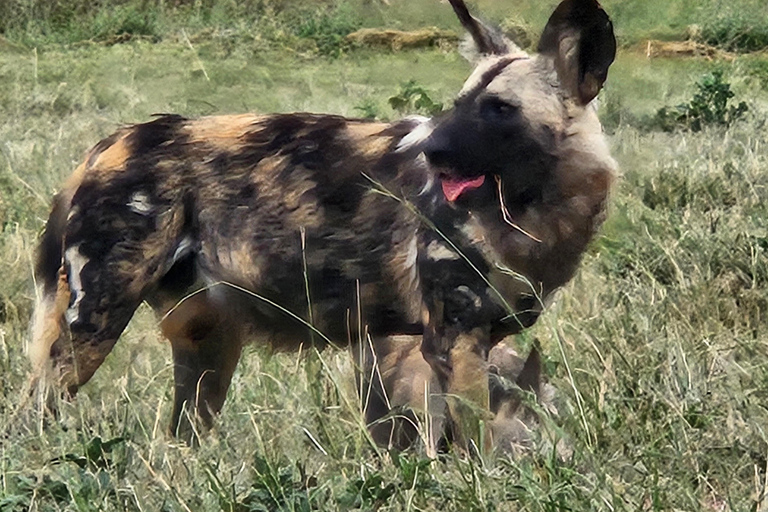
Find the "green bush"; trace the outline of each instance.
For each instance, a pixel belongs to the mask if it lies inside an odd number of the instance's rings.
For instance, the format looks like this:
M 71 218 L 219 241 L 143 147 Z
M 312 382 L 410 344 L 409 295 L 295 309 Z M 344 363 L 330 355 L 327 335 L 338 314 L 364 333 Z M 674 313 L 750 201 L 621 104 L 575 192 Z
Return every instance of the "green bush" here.
M 116 36 L 126 35 L 159 36 L 157 22 L 157 11 L 153 9 L 141 9 L 134 5 L 116 6 L 97 12 L 91 25 L 92 39 L 101 40 Z
M 399 93 L 389 98 L 389 104 L 393 109 L 401 114 L 416 114 L 434 115 L 442 111 L 443 107 L 442 103 L 435 102 L 425 88 L 417 84 L 416 80 L 410 80 L 402 85 Z
M 753 80 L 757 82 L 761 89 L 768 91 L 768 60 L 766 60 L 764 56 L 758 54 L 753 56 L 745 56 L 739 59 L 744 73 Z
M 655 124 L 667 132 L 679 127 L 685 128 L 695 131 L 700 131 L 705 125 L 729 125 L 741 117 L 749 109 L 744 101 L 735 106 L 729 103 L 735 95 L 731 90 L 729 82 L 723 82 L 723 71 L 717 70 L 704 76 L 697 84 L 697 92 L 689 103 L 682 104 L 675 107 L 663 107 L 656 113 Z
M 0 4 L 0 34 L 5 34 L 14 39 L 35 44 L 42 42 L 53 42 L 68 43 L 83 40 L 91 40 L 102 41 L 116 36 L 135 35 L 159 37 L 162 32 L 158 23 L 161 11 L 159 6 L 143 1 L 130 1 L 97 3 L 80 0 L 61 0 L 54 2 L 35 0 L 25 2 L 21 0 L 9 0 Z
M 328 0 L 309 2 L 297 0 L 81 0 L 1 0 L 0 5 L 0 36 L 36 46 L 47 43 L 70 43 L 85 40 L 103 41 L 126 35 L 149 36 L 159 39 L 182 28 L 205 29 L 226 27 L 248 32 L 257 31 L 262 36 L 273 37 L 274 33 L 264 33 L 265 25 L 280 27 L 275 32 L 283 37 L 287 34 L 314 40 L 320 54 L 338 54 L 345 36 L 358 26 L 346 4 Z

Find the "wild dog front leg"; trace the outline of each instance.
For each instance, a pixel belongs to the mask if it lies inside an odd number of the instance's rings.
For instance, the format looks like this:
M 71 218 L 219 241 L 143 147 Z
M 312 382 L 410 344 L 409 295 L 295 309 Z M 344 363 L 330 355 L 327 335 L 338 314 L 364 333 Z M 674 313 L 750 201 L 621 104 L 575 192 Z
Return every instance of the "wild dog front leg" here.
M 488 423 L 491 418 L 487 355 L 490 344 L 490 328 L 477 327 L 466 331 L 457 326 L 442 327 L 433 325 L 426 330 L 422 346 L 422 353 L 443 383 L 443 388 L 447 390 L 446 399 L 450 416 L 454 426 L 454 442 L 468 450 L 473 443 L 485 455 L 492 451 L 492 441 Z
M 472 441 L 484 453 L 490 452 L 491 440 L 486 425 L 490 418 L 487 355 L 492 345 L 491 327 L 493 319 L 503 316 L 503 312 L 492 298 L 483 272 L 487 271 L 479 254 L 471 248 L 466 248 L 461 255 L 433 232 L 429 231 L 422 234 L 418 261 L 423 304 L 423 318 L 424 334 L 421 353 L 439 377 L 442 388 L 446 390 L 448 409 L 455 428 L 455 442 L 468 449 Z
M 374 441 L 381 446 L 403 450 L 411 446 L 420 439 L 428 456 L 436 457 L 438 443 L 445 430 L 445 408 L 444 393 L 432 368 L 424 359 L 421 351 L 422 335 L 394 335 L 375 339 L 365 354 L 365 359 L 360 366 L 363 372 L 361 390 L 367 423 Z

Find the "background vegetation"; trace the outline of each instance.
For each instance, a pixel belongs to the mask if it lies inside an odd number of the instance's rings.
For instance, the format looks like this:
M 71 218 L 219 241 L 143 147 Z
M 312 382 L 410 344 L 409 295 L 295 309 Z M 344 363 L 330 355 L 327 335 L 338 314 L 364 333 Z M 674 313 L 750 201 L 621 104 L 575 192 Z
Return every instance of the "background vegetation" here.
M 177 37 L 179 29 L 195 33 L 224 32 L 230 37 L 272 41 L 278 44 L 295 43 L 296 38 L 314 39 L 320 48 L 336 45 L 343 36 L 359 27 L 382 27 L 408 29 L 421 28 L 427 25 L 454 29 L 458 26 L 450 9 L 437 9 L 432 1 L 418 0 L 407 2 L 394 0 L 394 9 L 388 0 L 68 0 L 4 0 L 0 5 L 0 34 L 14 41 L 36 46 L 52 42 L 69 43 L 86 40 L 109 41 L 128 35 L 160 40 Z M 606 0 L 602 3 L 611 11 L 621 43 L 632 44 L 649 37 L 673 40 L 691 37 L 728 50 L 753 51 L 768 47 L 768 4 L 762 0 Z M 516 26 L 537 33 L 551 12 L 550 2 L 479 0 L 472 2 L 486 18 L 504 27 Z
M 323 370 L 318 376 L 293 354 L 271 355 L 254 346 L 246 350 L 219 425 L 197 450 L 178 443 L 164 435 L 172 394 L 170 353 L 149 310 L 141 310 L 102 369 L 55 421 L 40 414 L 21 394 L 29 367 L 24 354 L 33 293 L 31 273 L 33 248 L 45 221 L 50 198 L 89 147 L 123 123 L 143 121 L 156 111 L 198 115 L 229 112 L 307 110 L 387 118 L 421 107 L 449 105 L 470 69 L 450 47 L 394 52 L 346 47 L 343 36 L 361 26 L 458 28 L 447 5 L 427 0 L 323 2 L 260 0 L 141 1 L 7 0 L 0 4 L 0 351 L 0 511 L 49 510 L 458 510 L 767 511 L 768 417 L 768 158 L 765 138 L 768 109 L 768 57 L 749 51 L 765 47 L 767 4 L 756 0 L 605 0 L 624 46 L 600 101 L 600 112 L 623 173 L 612 200 L 610 217 L 578 274 L 532 331 L 510 342 L 524 349 L 536 336 L 544 348 L 548 378 L 558 390 L 559 416 L 544 415 L 533 453 L 516 458 L 500 455 L 486 467 L 451 456 L 432 462 L 415 453 L 392 455 L 373 449 L 364 433 L 348 354 L 325 351 Z M 686 122 L 659 125 L 659 109 L 717 107 L 701 90 L 716 77 L 730 105 L 746 104 L 747 111 L 725 123 L 703 121 L 696 132 Z M 640 43 L 647 37 L 679 39 L 691 36 L 739 53 L 729 60 L 647 58 Z M 556 2 L 483 0 L 476 3 L 492 19 L 509 27 L 522 27 L 534 37 Z M 559 461 L 550 446 L 562 437 L 572 446 L 573 456 Z

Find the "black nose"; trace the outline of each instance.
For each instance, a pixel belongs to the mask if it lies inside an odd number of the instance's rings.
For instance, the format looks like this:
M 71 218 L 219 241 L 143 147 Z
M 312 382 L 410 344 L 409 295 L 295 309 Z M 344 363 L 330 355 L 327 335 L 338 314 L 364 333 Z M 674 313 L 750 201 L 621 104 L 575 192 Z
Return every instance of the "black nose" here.
M 436 129 L 427 140 L 424 147 L 424 153 L 429 163 L 434 166 L 441 167 L 447 167 L 455 164 L 454 149 L 449 137 L 447 136 L 445 127 L 441 126 Z
M 437 167 L 449 167 L 451 163 L 451 152 L 446 149 L 435 149 L 427 148 L 424 153 L 427 159 L 430 164 Z

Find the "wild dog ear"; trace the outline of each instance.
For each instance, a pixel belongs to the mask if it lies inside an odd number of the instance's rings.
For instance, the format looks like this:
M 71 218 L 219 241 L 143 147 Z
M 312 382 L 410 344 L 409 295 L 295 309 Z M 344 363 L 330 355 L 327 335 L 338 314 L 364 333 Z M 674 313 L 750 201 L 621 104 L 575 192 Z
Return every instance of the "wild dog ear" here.
M 609 68 L 616 56 L 616 41 L 611 20 L 596 0 L 564 0 L 552 14 L 543 32 L 538 47 L 538 53 L 554 58 L 556 69 L 562 86 L 584 106 L 595 98 L 605 82 Z
M 503 36 L 499 31 L 489 27 L 479 20 L 471 15 L 463 0 L 449 0 L 452 7 L 462 25 L 468 32 L 471 36 L 475 47 L 467 51 L 461 53 L 471 61 L 477 60 L 475 54 L 480 56 L 489 55 L 505 55 L 517 49 L 516 45 Z
M 541 356 L 536 342 L 532 347 L 527 359 L 524 364 L 522 369 L 516 380 L 518 387 L 525 391 L 533 391 L 537 397 L 540 395 L 541 381 Z

